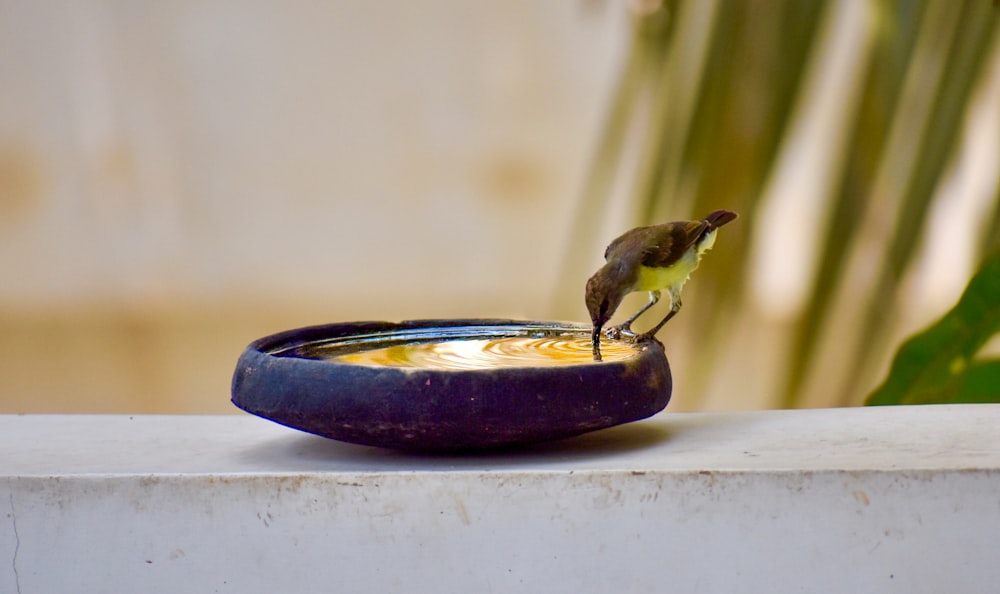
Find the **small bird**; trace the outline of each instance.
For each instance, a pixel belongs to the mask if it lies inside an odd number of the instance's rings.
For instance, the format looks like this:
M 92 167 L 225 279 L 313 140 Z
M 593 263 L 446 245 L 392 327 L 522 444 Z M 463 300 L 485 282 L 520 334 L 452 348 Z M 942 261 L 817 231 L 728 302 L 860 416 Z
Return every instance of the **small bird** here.
M 642 314 L 659 301 L 662 290 L 667 290 L 671 299 L 671 309 L 664 319 L 652 329 L 636 338 L 642 340 L 654 336 L 681 308 L 681 291 L 689 276 L 698 266 L 703 254 L 714 246 L 718 228 L 737 218 L 737 213 L 725 210 L 716 210 L 700 221 L 680 221 L 631 229 L 610 243 L 605 252 L 606 263 L 587 281 L 585 299 L 593 325 L 592 339 L 594 360 L 601 360 L 600 337 L 604 324 L 608 322 L 627 294 L 638 291 L 649 291 L 650 301 L 623 323 L 608 329 L 609 338 L 618 338 L 624 333 L 631 333 L 631 324 Z

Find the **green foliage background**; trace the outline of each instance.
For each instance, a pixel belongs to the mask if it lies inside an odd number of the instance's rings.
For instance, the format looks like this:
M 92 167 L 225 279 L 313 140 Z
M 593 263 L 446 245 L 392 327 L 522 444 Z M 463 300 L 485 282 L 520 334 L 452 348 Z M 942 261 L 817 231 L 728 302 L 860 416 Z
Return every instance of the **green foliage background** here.
M 906 341 L 899 349 L 886 380 L 865 402 L 870 405 L 982 402 L 1000 402 L 1000 358 L 976 358 L 985 343 L 1000 331 L 1000 250 L 997 250 L 974 276 L 956 306 L 930 327 Z

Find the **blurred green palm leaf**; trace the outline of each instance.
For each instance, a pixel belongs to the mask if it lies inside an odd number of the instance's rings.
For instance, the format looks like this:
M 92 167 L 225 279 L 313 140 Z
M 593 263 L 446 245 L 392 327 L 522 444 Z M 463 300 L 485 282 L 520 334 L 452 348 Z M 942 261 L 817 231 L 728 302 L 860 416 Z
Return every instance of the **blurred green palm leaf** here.
M 768 406 L 856 404 L 889 354 L 902 300 L 901 289 L 927 233 L 940 183 L 955 160 L 964 121 L 979 90 L 1000 75 L 987 65 L 1000 48 L 996 40 L 999 7 L 984 0 L 873 0 L 866 4 L 788 0 L 673 0 L 635 4 L 631 45 L 575 223 L 574 237 L 559 285 L 559 312 L 578 311 L 583 282 L 595 268 L 606 241 L 624 229 L 608 230 L 601 227 L 611 212 L 635 225 L 699 217 L 718 207 L 740 212 L 692 283 L 683 314 L 659 336 L 686 362 L 686 399 L 691 403 L 706 393 L 727 363 L 744 361 L 746 378 L 730 385 L 771 394 Z M 806 142 L 831 145 L 828 180 L 803 190 L 824 197 L 816 233 L 818 249 L 800 306 L 790 323 L 770 324 L 747 296 L 754 273 L 752 256 L 769 198 L 769 185 L 793 151 L 797 118 L 823 97 L 817 90 L 832 52 L 843 52 L 844 23 L 863 28 L 851 38 L 865 40 L 854 70 L 857 90 L 843 89 L 844 141 L 840 144 L 819 137 Z M 967 229 L 983 255 L 1000 237 L 1000 195 L 981 228 Z M 757 362 L 764 343 L 782 351 L 775 371 L 766 373 Z M 828 387 L 815 378 L 829 377 L 833 369 L 839 381 Z M 789 242 L 787 250 L 806 249 Z M 849 329 L 841 320 L 855 320 Z

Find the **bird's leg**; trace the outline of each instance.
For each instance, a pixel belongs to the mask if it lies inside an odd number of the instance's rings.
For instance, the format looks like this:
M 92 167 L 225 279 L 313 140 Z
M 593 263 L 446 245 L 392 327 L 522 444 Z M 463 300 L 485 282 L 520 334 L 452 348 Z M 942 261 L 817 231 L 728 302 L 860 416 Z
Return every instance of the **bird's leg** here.
M 682 305 L 679 295 L 675 298 L 671 295 L 672 299 L 671 310 L 660 323 L 650 330 L 636 338 L 639 340 L 647 340 L 653 338 L 660 329 L 674 316 L 678 313 Z
M 631 328 L 631 324 L 641 315 L 656 304 L 659 300 L 661 296 L 660 291 L 649 291 L 650 298 L 648 302 L 634 314 L 621 324 L 608 328 L 606 332 L 609 338 L 618 339 L 624 334 L 632 334 Z
M 592 333 L 592 347 L 593 359 L 596 361 L 601 361 L 602 357 L 600 349 L 600 336 L 601 330 L 599 326 L 594 326 Z

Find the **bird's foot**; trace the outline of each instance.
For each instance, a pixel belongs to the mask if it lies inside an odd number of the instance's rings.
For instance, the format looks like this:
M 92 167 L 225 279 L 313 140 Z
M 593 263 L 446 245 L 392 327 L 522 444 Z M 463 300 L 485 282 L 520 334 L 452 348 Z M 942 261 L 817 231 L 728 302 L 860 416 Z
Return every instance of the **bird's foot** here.
M 638 338 L 635 332 L 633 332 L 628 324 L 622 324 L 607 328 L 605 331 L 605 335 L 612 340 L 618 340 L 624 337 L 629 340 L 634 340 Z
M 655 339 L 656 332 L 649 331 L 641 334 L 634 335 L 634 342 L 644 342 Z

